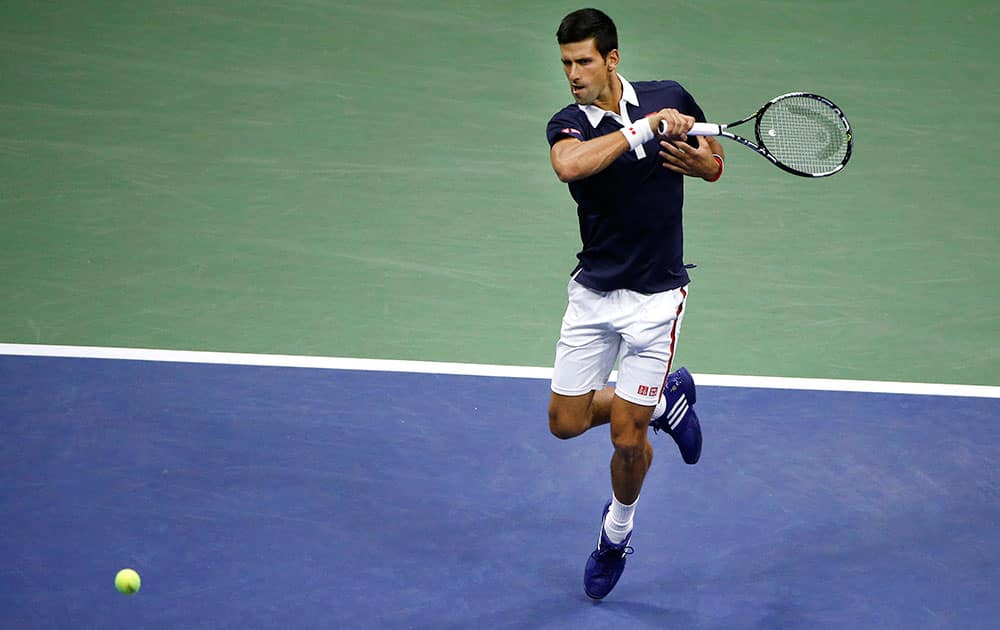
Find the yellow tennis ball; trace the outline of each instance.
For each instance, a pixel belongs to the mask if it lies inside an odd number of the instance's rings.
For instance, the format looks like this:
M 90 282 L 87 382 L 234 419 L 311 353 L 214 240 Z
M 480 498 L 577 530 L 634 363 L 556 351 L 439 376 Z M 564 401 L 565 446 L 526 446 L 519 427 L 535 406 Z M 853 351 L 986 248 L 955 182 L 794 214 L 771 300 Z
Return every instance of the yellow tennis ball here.
M 119 592 L 130 595 L 135 593 L 140 589 L 141 581 L 139 574 L 134 570 L 130 568 L 126 568 L 119 571 L 115 577 L 115 586 Z

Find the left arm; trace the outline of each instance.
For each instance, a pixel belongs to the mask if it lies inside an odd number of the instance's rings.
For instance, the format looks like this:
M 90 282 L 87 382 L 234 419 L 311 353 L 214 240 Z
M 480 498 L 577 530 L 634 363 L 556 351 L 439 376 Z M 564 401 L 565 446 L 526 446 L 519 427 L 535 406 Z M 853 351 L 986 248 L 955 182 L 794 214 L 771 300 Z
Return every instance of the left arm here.
M 725 158 L 724 150 L 720 142 L 714 137 L 697 136 L 698 146 L 692 147 L 686 143 L 667 140 L 660 140 L 661 150 L 659 154 L 663 160 L 663 167 L 683 175 L 698 177 L 711 181 L 717 179 L 721 172 L 721 168 L 713 153 Z

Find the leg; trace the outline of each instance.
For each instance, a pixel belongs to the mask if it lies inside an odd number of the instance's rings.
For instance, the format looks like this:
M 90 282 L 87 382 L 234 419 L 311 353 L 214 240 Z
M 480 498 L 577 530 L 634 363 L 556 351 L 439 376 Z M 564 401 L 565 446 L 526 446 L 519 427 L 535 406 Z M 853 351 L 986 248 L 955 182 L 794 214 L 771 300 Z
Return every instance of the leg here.
M 625 567 L 627 557 L 631 552 L 632 515 L 653 457 L 653 449 L 647 438 L 648 427 L 667 375 L 675 344 L 678 320 L 685 295 L 683 289 L 649 295 L 624 291 L 617 294 L 616 305 L 620 308 L 615 329 L 622 337 L 619 376 L 610 406 L 611 437 L 614 449 L 610 467 L 614 497 L 605 506 L 598 546 L 588 560 L 584 573 L 584 588 L 588 596 L 597 599 L 603 598 L 614 588 Z
M 611 472 L 614 500 L 607 503 L 602 518 L 602 526 L 598 546 L 588 559 L 584 574 L 584 589 L 589 598 L 600 599 L 605 597 L 616 585 L 625 567 L 627 555 L 633 551 L 628 545 L 631 535 L 632 512 L 639 495 L 645 475 L 652 461 L 652 447 L 646 438 L 647 426 L 652 413 L 652 406 L 643 406 L 613 395 L 611 402 L 611 433 L 614 450 L 611 462 Z
M 611 461 L 611 478 L 615 498 L 622 504 L 631 505 L 638 499 L 645 476 L 652 462 L 653 454 L 652 446 L 647 438 L 648 426 L 654 407 L 640 405 L 614 396 L 611 405 L 611 438 L 615 449 Z

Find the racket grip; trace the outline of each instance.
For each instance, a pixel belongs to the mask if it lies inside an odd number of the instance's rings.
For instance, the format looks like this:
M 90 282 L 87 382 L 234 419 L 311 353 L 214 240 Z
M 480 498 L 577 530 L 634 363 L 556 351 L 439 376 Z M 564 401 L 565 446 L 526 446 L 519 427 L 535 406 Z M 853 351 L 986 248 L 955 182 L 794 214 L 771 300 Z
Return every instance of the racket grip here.
M 721 135 L 721 126 L 713 123 L 698 123 L 697 121 L 687 133 L 688 136 L 716 136 Z M 666 135 L 667 127 L 665 121 L 661 121 L 658 131 L 660 135 Z
M 691 130 L 687 132 L 689 136 L 716 136 L 721 135 L 721 125 L 710 123 L 694 123 Z

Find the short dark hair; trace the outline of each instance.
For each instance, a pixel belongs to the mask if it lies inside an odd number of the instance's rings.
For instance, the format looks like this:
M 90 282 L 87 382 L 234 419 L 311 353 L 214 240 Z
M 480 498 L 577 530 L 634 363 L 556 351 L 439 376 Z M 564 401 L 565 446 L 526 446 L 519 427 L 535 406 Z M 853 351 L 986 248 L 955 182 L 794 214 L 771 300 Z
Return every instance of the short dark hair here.
M 586 8 L 572 12 L 564 17 L 556 33 L 557 40 L 560 45 L 584 41 L 591 38 L 595 39 L 595 46 L 602 57 L 606 57 L 609 52 L 618 48 L 618 39 L 616 26 L 610 17 L 600 10 L 591 8 Z

